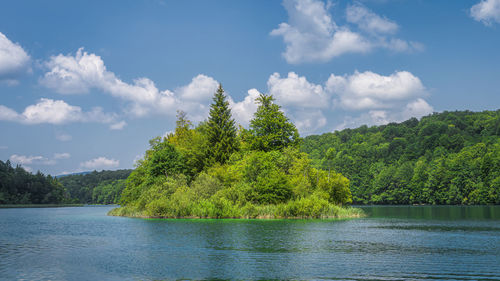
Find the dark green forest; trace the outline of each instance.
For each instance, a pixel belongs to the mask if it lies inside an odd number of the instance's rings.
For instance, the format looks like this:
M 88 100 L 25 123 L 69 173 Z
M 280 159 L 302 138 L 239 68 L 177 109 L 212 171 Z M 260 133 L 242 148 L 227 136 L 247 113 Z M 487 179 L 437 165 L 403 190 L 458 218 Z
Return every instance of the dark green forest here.
M 230 107 L 221 86 L 213 97 L 208 120 L 195 126 L 187 119 L 185 112 L 178 112 L 175 132 L 163 138 L 159 137 L 150 140 L 150 148 L 128 178 L 120 202 L 122 207 L 113 210 L 109 213 L 113 215 L 145 217 L 247 218 L 322 217 L 353 217 L 363 215 L 359 209 L 340 207 L 351 202 L 351 196 L 348 179 L 338 173 L 314 168 L 307 154 L 299 151 L 300 139 L 296 127 L 284 114 L 271 96 L 262 95 L 257 99 L 258 107 L 248 129 L 237 126 L 232 118 Z
M 105 170 L 99 172 L 95 171 L 89 173 L 68 175 L 58 177 L 57 180 L 66 188 L 73 203 L 94 204 L 114 204 L 118 203 L 121 193 L 125 186 L 125 181 L 132 171 L 133 170 L 128 169 L 118 170 L 113 171 Z
M 6 162 L 0 161 L 0 204 L 8 205 L 13 204 L 67 204 L 71 203 L 94 204 L 114 204 L 118 203 L 121 193 L 125 186 L 125 180 L 130 174 L 132 170 L 101 171 L 101 172 L 94 171 L 86 174 L 76 174 L 57 177 L 46 176 L 39 171 L 34 174 L 25 170 L 20 166 L 13 167 L 8 159 Z
M 500 204 L 500 110 L 477 112 L 463 111 L 436 113 L 418 120 L 413 118 L 401 123 L 391 123 L 387 125 L 370 127 L 362 126 L 356 129 L 350 129 L 305 137 L 300 151 L 308 153 L 316 167 L 326 170 L 334 170 L 349 178 L 354 203 L 369 204 Z
M 13 167 L 8 159 L 6 162 L 0 161 L 0 204 L 56 204 L 68 202 L 68 195 L 64 187 L 58 182 L 56 178 L 49 176 L 51 175 L 46 176 L 40 172 L 33 174 L 25 170 L 20 166 Z

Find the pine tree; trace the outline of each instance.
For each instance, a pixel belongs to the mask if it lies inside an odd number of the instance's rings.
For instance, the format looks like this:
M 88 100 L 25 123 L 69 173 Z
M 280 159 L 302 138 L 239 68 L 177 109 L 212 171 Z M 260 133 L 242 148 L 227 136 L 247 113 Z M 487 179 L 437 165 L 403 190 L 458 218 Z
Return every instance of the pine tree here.
M 219 88 L 214 95 L 209 114 L 207 133 L 209 145 L 209 156 L 212 161 L 223 164 L 228 160 L 232 153 L 238 149 L 238 143 L 236 138 L 237 134 L 235 123 L 232 118 L 231 111 L 229 107 L 229 103 L 226 99 L 222 85 L 219 84 Z
M 257 100 L 259 106 L 250 123 L 250 141 L 252 149 L 264 151 L 280 150 L 289 146 L 297 146 L 299 143 L 299 134 L 294 124 L 290 122 L 281 110 L 280 106 L 273 103 L 274 99 L 271 95 L 265 95 L 261 94 Z

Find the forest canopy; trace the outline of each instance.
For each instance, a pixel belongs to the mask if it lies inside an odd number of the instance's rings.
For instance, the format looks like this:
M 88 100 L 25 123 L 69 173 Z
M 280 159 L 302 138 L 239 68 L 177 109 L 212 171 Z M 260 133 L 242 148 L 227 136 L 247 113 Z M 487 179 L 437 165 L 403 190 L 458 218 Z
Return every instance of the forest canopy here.
M 58 176 L 58 181 L 66 188 L 73 203 L 94 204 L 117 204 L 121 195 L 121 193 L 125 186 L 125 181 L 132 171 L 129 169 L 110 171 L 108 170 L 88 172 L 87 173 Z
M 300 150 L 309 154 L 315 167 L 323 169 L 334 169 L 350 179 L 354 203 L 369 204 L 500 204 L 500 110 L 477 112 L 463 111 L 435 113 L 420 120 L 412 118 L 404 122 L 372 127 L 362 126 L 356 129 L 349 129 L 321 135 L 308 136 L 304 140 Z
M 6 162 L 0 161 L 0 204 L 54 204 L 65 203 L 69 200 L 69 196 L 63 186 L 58 182 L 56 178 L 49 176 L 51 175 L 46 176 L 38 171 L 35 175 L 25 170 L 20 166 L 13 167 L 8 159 Z
M 249 129 L 237 128 L 232 116 L 227 99 L 221 86 L 214 95 L 208 119 L 194 127 L 183 112 L 178 112 L 175 132 L 163 138 L 159 137 L 152 139 L 143 159 L 139 161 L 136 168 L 128 178 L 120 200 L 121 207 L 110 212 L 115 215 L 150 217 L 249 218 L 308 217 L 333 217 L 360 216 L 361 212 L 357 209 L 339 207 L 352 202 L 348 179 L 332 170 L 328 171 L 314 168 L 307 154 L 299 151 L 300 139 L 296 127 L 286 116 L 271 96 L 261 95 L 258 99 L 258 108 L 251 121 Z

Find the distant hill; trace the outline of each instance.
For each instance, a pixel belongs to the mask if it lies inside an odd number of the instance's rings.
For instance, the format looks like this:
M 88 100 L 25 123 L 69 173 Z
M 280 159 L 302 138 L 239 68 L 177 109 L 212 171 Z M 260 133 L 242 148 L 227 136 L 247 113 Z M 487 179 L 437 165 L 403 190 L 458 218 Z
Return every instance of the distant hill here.
M 126 169 L 122 170 L 117 170 L 113 171 L 105 170 L 97 172 L 98 171 L 77 173 L 68 175 L 59 176 L 57 179 L 66 189 L 75 203 L 98 204 L 110 204 L 117 203 L 125 184 L 125 179 L 129 176 L 132 171 L 131 169 Z
M 500 110 L 479 112 L 461 111 L 437 113 L 424 117 L 420 121 L 415 118 L 399 123 L 392 123 L 382 126 L 362 127 L 305 137 L 301 149 L 309 154 L 315 165 L 327 170 L 332 169 L 341 173 L 349 179 L 354 203 L 379 204 L 500 204 Z

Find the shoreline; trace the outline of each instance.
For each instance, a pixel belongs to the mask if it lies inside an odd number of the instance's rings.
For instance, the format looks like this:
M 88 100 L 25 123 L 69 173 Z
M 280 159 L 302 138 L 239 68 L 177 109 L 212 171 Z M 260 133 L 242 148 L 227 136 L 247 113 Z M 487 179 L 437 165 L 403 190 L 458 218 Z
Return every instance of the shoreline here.
M 222 216 L 218 217 L 214 216 L 153 216 L 144 214 L 144 212 L 140 211 L 126 212 L 123 207 L 111 209 L 107 214 L 109 216 L 122 217 L 146 219 L 187 219 L 191 220 L 214 219 L 230 219 L 253 220 L 296 220 L 323 219 L 328 220 L 339 219 L 337 220 L 346 219 L 351 219 L 368 217 L 367 215 L 362 209 L 353 207 L 339 207 L 345 213 L 333 215 L 305 216 L 283 216 L 272 214 L 266 214 L 247 216 Z

